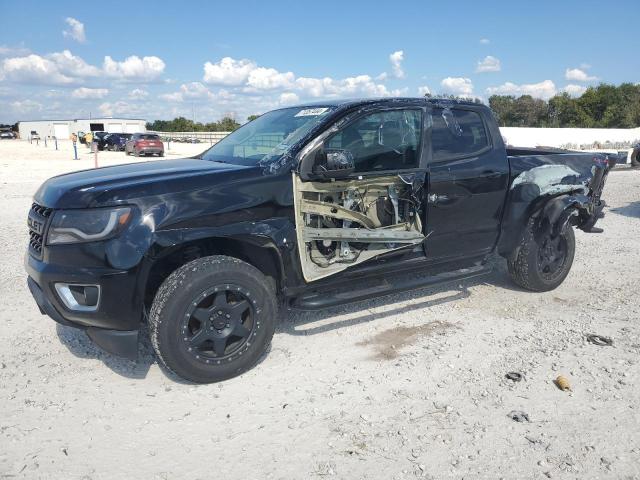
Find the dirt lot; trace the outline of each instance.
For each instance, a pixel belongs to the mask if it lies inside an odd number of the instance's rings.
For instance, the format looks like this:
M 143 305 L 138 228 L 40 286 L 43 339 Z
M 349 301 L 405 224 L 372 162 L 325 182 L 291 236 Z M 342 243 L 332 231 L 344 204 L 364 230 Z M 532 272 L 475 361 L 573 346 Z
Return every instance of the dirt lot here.
M 49 176 L 93 165 L 91 156 L 81 147 L 81 160 L 72 161 L 69 142 L 62 143 L 59 151 L 16 141 L 0 141 L 0 245 L 4 260 L 0 264 L 0 478 L 180 478 L 297 479 L 321 477 L 382 479 L 411 478 L 581 478 L 640 479 L 640 210 L 640 171 L 613 171 L 604 194 L 609 206 L 600 235 L 577 232 L 577 257 L 567 281 L 553 293 L 536 294 L 522 291 L 511 284 L 500 261 L 492 275 L 453 286 L 430 288 L 316 313 L 284 312 L 270 351 L 257 367 L 239 378 L 216 385 L 196 386 L 169 377 L 158 367 L 148 340 L 143 341 L 137 365 L 99 351 L 81 331 L 59 326 L 38 311 L 27 289 L 22 263 L 27 240 L 26 215 L 35 189 Z M 613 347 L 595 346 L 584 338 L 593 332 L 613 338 Z M 560 373 L 570 379 L 572 391 L 562 392 L 552 382 Z M 100 165 L 126 161 L 124 154 L 101 153 Z M 196 151 L 204 146 L 175 144 L 170 156 Z M 527 413 L 530 421 L 518 423 L 507 416 L 514 410 Z M 517 383 L 504 378 L 508 371 L 522 372 L 524 379 Z

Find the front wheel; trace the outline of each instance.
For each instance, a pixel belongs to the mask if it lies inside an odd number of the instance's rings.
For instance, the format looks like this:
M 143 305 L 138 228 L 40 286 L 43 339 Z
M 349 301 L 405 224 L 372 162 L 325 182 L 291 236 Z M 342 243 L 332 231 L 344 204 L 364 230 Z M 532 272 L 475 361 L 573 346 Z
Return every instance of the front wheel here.
M 149 326 L 152 343 L 157 354 L 164 366 L 185 379 L 200 383 L 209 383 L 228 379 L 241 374 L 252 367 L 266 350 L 274 334 L 277 317 L 276 297 L 265 276 L 256 268 L 238 259 L 225 256 L 211 256 L 195 260 L 179 268 L 166 279 L 156 294 L 149 317 Z
M 575 236 L 572 226 L 567 224 L 563 230 L 555 237 L 551 237 L 551 232 L 536 235 L 535 229 L 536 225 L 535 219 L 530 219 L 518 250 L 507 262 L 509 273 L 514 282 L 525 289 L 538 292 L 553 290 L 561 284 L 567 276 L 571 268 L 575 253 Z

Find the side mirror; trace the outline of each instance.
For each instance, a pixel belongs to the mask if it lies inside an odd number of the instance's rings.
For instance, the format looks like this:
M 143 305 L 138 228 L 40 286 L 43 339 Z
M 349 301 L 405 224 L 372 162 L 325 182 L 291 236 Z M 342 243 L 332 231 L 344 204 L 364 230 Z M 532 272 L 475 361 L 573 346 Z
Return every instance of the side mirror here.
M 327 149 L 323 148 L 318 151 L 313 168 L 313 174 L 321 178 L 328 179 L 342 178 L 347 176 L 355 170 L 355 165 L 353 155 L 350 150 L 342 149 Z

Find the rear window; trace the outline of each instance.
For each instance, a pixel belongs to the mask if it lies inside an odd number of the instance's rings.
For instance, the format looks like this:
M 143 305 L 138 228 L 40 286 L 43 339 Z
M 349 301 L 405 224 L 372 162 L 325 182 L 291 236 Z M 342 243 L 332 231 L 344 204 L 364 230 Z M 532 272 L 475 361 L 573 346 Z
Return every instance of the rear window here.
M 160 138 L 158 135 L 154 134 L 141 134 L 139 137 L 140 139 L 145 140 L 160 140 Z
M 434 108 L 433 113 L 432 144 L 433 154 L 433 160 L 437 161 L 455 157 L 470 156 L 478 153 L 489 147 L 489 139 L 481 116 L 476 112 L 468 110 L 453 108 Z

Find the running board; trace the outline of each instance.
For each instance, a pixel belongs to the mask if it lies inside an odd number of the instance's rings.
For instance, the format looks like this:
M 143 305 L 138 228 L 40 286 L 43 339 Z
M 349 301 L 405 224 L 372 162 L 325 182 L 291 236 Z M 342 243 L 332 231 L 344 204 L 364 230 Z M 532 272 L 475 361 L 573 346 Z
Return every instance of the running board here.
M 444 272 L 435 275 L 411 277 L 401 276 L 386 278 L 381 283 L 358 290 L 336 290 L 314 291 L 292 299 L 289 304 L 291 308 L 303 310 L 317 310 L 355 302 L 425 287 L 484 275 L 492 272 L 492 267 L 485 265 L 480 265 L 448 272 Z

